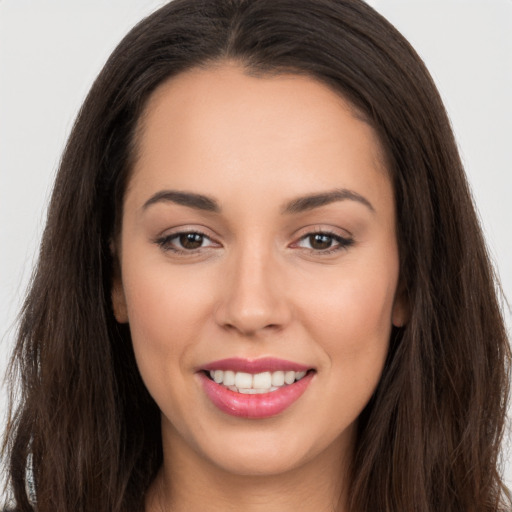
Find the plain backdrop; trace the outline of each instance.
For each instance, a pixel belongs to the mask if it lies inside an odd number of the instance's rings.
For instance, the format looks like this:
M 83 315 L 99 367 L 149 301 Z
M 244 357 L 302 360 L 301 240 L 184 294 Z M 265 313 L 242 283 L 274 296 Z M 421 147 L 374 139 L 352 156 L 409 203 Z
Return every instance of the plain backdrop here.
M 110 53 L 126 32 L 139 20 L 164 3 L 159 0 L 0 0 L 0 371 L 2 375 L 13 343 L 16 316 L 37 255 L 38 246 L 44 223 L 46 205 L 59 159 L 77 111 L 95 77 Z M 501 278 L 505 295 L 512 298 L 512 0 L 374 0 L 369 2 L 395 25 L 409 40 L 427 64 L 440 90 L 452 121 L 491 253 Z M 512 464 L 509 451 L 504 451 L 506 462 L 505 472 L 508 485 L 512 485 Z M 0 390 L 0 417 L 6 414 L 6 392 L 4 386 Z M 505 310 L 507 321 L 510 328 L 510 310 Z

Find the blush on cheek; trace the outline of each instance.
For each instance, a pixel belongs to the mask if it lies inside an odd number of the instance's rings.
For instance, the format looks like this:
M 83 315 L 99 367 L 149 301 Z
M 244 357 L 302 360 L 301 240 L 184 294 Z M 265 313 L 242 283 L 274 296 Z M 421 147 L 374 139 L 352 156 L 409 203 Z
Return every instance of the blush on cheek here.
M 331 290 L 329 294 L 315 294 L 322 299 L 311 301 L 310 310 L 312 320 L 317 330 L 319 326 L 326 332 L 330 332 L 332 336 L 327 336 L 323 339 L 344 339 L 347 343 L 351 340 L 359 345 L 362 340 L 372 338 L 381 332 L 382 338 L 388 339 L 391 327 L 391 316 L 393 297 L 387 291 L 379 288 L 378 283 L 364 288 L 358 282 L 346 282 L 337 289 Z

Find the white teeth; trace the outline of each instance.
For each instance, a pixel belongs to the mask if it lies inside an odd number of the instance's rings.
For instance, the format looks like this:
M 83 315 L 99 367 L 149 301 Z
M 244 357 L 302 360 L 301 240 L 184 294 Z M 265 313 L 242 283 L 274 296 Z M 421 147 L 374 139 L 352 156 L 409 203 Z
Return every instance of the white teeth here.
M 254 394 L 254 392 L 255 390 L 251 388 L 237 388 L 237 390 L 239 393 L 246 394 Z
M 266 393 L 280 389 L 276 387 L 271 387 L 269 388 L 242 388 L 238 389 L 236 388 L 233 390 L 243 394 L 261 394 Z
M 252 387 L 254 388 L 267 389 L 271 387 L 272 383 L 271 373 L 269 372 L 265 372 L 263 373 L 255 374 L 253 377 L 253 382 Z
M 250 388 L 239 388 L 238 391 L 239 393 L 246 394 L 259 394 L 257 393 L 261 390 Z M 266 391 L 265 389 L 264 392 Z
M 289 385 L 301 379 L 306 375 L 307 371 L 277 371 L 271 372 L 269 371 L 256 374 L 252 374 L 244 372 L 237 372 L 230 370 L 213 370 L 209 372 L 210 376 L 216 383 L 221 384 L 233 391 L 245 394 L 259 394 L 274 391 L 285 385 Z
M 252 384 L 253 378 L 251 374 L 243 372 L 236 372 L 235 377 L 235 383 L 234 385 L 238 388 L 252 388 Z
M 284 371 L 276 371 L 272 373 L 272 375 L 271 382 L 272 386 L 283 386 L 284 384 Z
M 227 386 L 231 386 L 235 385 L 235 373 L 234 371 L 226 370 L 228 371 L 224 371 L 223 381 L 223 385 Z
M 284 380 L 286 384 L 292 384 L 295 380 L 295 378 L 296 376 L 294 371 L 286 371 L 284 375 Z

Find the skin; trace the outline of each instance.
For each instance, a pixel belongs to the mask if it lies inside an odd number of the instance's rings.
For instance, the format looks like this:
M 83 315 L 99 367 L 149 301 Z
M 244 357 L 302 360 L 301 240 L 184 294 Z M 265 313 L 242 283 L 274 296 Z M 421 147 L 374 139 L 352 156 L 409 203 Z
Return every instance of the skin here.
M 164 83 L 151 97 L 140 125 L 138 155 L 125 197 L 121 232 L 114 249 L 120 262 L 120 274 L 114 281 L 112 296 L 116 320 L 130 324 L 136 358 L 143 380 L 162 412 L 164 464 L 148 495 L 146 510 L 340 511 L 344 509 L 346 472 L 353 451 L 357 419 L 379 382 L 387 351 L 392 324 L 401 325 L 405 319 L 405 306 L 397 293 L 399 270 L 393 191 L 376 134 L 337 93 L 312 78 L 290 75 L 251 77 L 234 63 L 223 63 L 211 68 L 190 70 Z M 267 419 L 236 418 L 218 410 L 203 392 L 196 371 L 202 364 L 229 357 L 257 358 L 276 357 L 302 363 L 317 371 L 305 393 L 283 413 Z M 207 211 L 154 196 L 168 190 L 201 194 L 216 200 L 220 212 Z M 301 211 L 284 211 L 296 198 L 342 189 L 350 190 L 354 195 Z M 181 249 L 177 232 L 204 232 L 198 250 Z M 311 232 L 326 232 L 352 241 L 344 247 L 328 234 L 325 249 L 312 244 Z

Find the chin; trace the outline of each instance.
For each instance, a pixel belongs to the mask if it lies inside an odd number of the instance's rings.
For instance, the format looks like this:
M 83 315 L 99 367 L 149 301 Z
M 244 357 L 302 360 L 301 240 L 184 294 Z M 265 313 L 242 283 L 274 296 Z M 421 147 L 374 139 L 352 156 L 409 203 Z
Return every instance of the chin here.
M 254 449 L 246 450 L 233 450 L 229 452 L 225 452 L 211 460 L 212 464 L 227 473 L 240 476 L 262 476 L 260 477 L 280 475 L 294 470 L 302 466 L 307 460 L 306 454 L 296 453 L 289 453 L 289 451 L 284 449 L 278 450 L 273 448 L 269 449 L 265 447 L 258 446 Z
M 275 476 L 299 470 L 313 464 L 316 458 L 322 459 L 327 451 L 338 454 L 342 453 L 340 448 L 344 443 L 345 435 L 337 436 L 332 432 L 325 432 L 321 436 L 297 426 L 295 436 L 290 430 L 289 426 L 285 429 L 272 429 L 270 425 L 252 425 L 251 432 L 241 430 L 225 435 L 219 434 L 219 430 L 201 446 L 197 446 L 199 454 L 207 458 L 213 466 L 229 474 L 243 476 Z

